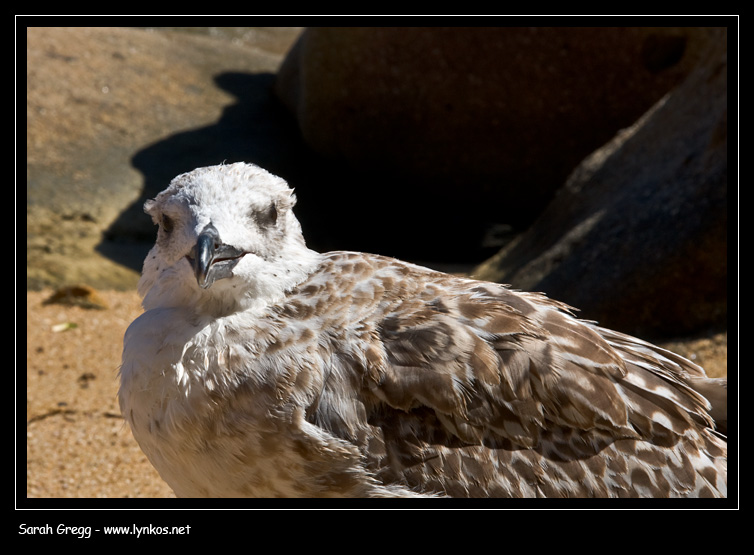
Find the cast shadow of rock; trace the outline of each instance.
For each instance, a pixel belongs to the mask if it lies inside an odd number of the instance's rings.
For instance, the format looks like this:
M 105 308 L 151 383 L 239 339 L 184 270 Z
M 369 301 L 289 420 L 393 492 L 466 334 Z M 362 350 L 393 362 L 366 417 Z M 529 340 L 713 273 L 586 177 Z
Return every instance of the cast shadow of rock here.
M 144 175 L 144 188 L 140 197 L 122 212 L 106 231 L 97 249 L 99 253 L 121 264 L 138 271 L 156 235 L 156 228 L 143 210 L 144 202 L 161 192 L 175 176 L 201 166 L 242 161 L 254 163 L 283 178 L 295 189 L 298 200 L 295 210 L 309 247 L 321 252 L 338 249 L 368 251 L 402 258 L 426 260 L 453 260 L 476 251 L 468 245 L 474 222 L 460 226 L 450 225 L 437 215 L 443 212 L 432 204 L 432 197 L 411 186 L 410 176 L 397 175 L 377 167 L 357 170 L 341 160 L 330 160 L 317 155 L 303 141 L 297 123 L 273 92 L 274 74 L 223 73 L 215 78 L 216 85 L 236 96 L 237 101 L 225 109 L 220 119 L 214 125 L 175 134 L 145 147 L 132 157 L 132 165 Z

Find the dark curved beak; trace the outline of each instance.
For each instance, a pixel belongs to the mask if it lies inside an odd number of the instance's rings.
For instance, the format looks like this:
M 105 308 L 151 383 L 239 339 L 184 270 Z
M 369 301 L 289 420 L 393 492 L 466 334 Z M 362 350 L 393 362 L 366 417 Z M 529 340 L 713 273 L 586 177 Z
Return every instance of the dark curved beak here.
M 196 243 L 187 257 L 193 268 L 198 285 L 203 289 L 207 289 L 217 280 L 231 277 L 233 269 L 246 251 L 223 243 L 216 228 L 210 222 L 199 235 Z

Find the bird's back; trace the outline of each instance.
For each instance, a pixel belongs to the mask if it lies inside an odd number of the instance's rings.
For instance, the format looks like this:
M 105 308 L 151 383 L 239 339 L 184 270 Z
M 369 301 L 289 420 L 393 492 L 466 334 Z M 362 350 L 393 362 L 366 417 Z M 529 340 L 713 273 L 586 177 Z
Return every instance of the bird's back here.
M 297 317 L 310 312 L 317 321 L 325 377 L 321 391 L 307 410 L 307 419 L 318 427 L 359 447 L 368 468 L 383 483 L 408 485 L 412 490 L 458 496 L 725 496 L 726 490 L 727 443 L 715 429 L 707 401 L 697 390 L 699 384 L 716 388 L 699 367 L 679 356 L 645 342 L 572 317 L 569 308 L 542 295 L 516 292 L 502 286 L 455 277 L 384 257 L 354 253 L 330 253 L 316 277 L 299 286 L 281 312 L 282 317 Z
M 179 338 L 163 327 L 163 339 L 151 337 L 155 349 L 174 357 L 152 372 L 149 385 L 135 383 L 132 376 L 144 373 L 126 344 L 124 370 L 132 381 L 121 390 L 122 407 L 145 453 L 179 495 L 408 497 L 416 495 L 467 497 L 621 497 L 726 496 L 727 443 L 714 428 L 707 400 L 696 391 L 695 383 L 709 384 L 702 370 L 685 359 L 644 342 L 574 318 L 567 307 L 541 295 L 517 292 L 499 285 L 455 277 L 381 256 L 339 252 L 325 255 L 318 269 L 260 317 L 240 314 L 205 322 L 197 321 L 194 330 Z M 134 390 L 163 387 L 133 412 Z M 184 388 L 164 367 L 183 370 Z

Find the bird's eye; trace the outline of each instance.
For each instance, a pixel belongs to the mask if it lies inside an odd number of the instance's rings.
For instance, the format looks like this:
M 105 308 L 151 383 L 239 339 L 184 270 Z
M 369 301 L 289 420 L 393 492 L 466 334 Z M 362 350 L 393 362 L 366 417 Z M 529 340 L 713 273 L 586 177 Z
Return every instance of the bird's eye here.
M 254 213 L 254 218 L 258 224 L 262 227 L 267 227 L 274 226 L 276 223 L 278 215 L 277 209 L 274 203 L 267 208 Z
M 161 226 L 163 230 L 165 233 L 169 233 L 173 230 L 174 224 L 173 220 L 168 216 L 167 215 L 163 215 L 161 221 Z

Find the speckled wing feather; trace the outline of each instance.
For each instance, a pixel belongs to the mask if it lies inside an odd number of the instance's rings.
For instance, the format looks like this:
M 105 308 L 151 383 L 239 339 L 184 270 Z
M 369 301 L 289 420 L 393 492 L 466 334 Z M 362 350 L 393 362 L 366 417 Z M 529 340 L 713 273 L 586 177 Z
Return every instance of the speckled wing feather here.
M 458 496 L 725 496 L 727 443 L 714 432 L 707 400 L 694 389 L 694 380 L 705 378 L 702 371 L 687 360 L 642 341 L 574 318 L 566 306 L 539 295 L 512 291 L 502 286 L 454 277 L 379 256 L 350 253 L 330 253 L 315 279 L 305 282 L 292 294 L 287 316 L 317 315 L 319 327 L 327 332 L 318 340 L 329 364 L 321 395 L 308 409 L 307 419 L 322 428 L 359 446 L 370 470 L 385 484 L 397 484 L 419 491 Z

